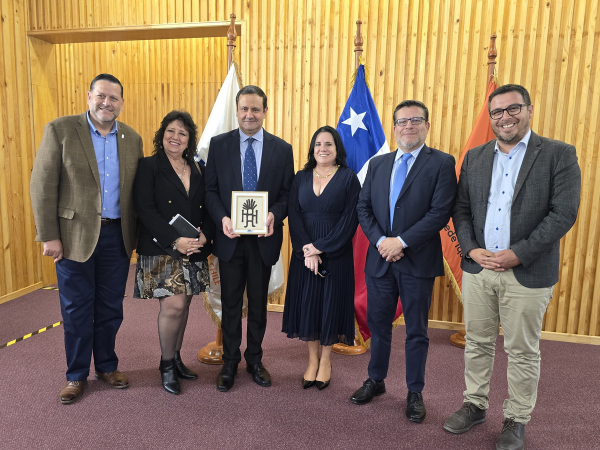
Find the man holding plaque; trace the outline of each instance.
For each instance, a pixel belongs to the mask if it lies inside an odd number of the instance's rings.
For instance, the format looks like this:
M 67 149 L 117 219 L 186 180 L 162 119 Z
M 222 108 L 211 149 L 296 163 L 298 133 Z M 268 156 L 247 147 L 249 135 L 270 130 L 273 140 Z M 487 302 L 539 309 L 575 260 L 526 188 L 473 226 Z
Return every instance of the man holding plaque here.
M 268 287 L 272 268 L 279 258 L 283 235 L 283 221 L 286 217 L 289 191 L 294 177 L 293 151 L 291 145 L 261 128 L 267 112 L 267 97 L 259 87 L 250 85 L 241 89 L 236 96 L 237 116 L 240 128 L 214 137 L 210 142 L 206 174 L 206 206 L 218 229 L 213 244 L 213 253 L 219 258 L 222 296 L 223 367 L 217 378 L 217 389 L 225 393 L 233 386 L 241 356 L 240 347 L 242 336 L 242 311 L 244 290 L 247 290 L 248 304 L 247 347 L 244 353 L 248 371 L 259 386 L 267 387 L 271 385 L 270 375 L 262 363 L 262 342 L 266 327 Z M 244 226 L 244 235 L 236 234 L 238 228 L 232 221 L 232 217 L 248 215 L 243 205 L 259 205 L 266 194 L 268 212 L 266 222 L 250 227 Z M 240 191 L 248 191 L 247 200 L 232 204 L 233 192 L 240 196 Z M 257 209 L 258 217 L 265 217 Z

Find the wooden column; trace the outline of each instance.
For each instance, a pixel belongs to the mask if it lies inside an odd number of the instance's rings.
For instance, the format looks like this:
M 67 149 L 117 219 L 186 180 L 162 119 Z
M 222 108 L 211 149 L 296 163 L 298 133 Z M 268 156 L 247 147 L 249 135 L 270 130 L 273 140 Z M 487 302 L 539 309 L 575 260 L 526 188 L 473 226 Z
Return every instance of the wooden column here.
M 489 49 L 488 54 L 488 75 L 487 82 L 488 84 L 490 80 L 494 75 L 497 53 L 495 42 L 497 37 L 495 34 L 491 36 L 491 40 Z M 466 344 L 466 339 L 465 341 L 466 332 L 464 328 L 456 333 L 452 334 L 450 338 L 451 344 L 457 347 L 464 349 Z M 486 85 L 486 89 L 487 91 L 487 83 Z
M 339 354 L 346 355 L 359 355 L 363 354 L 367 351 L 366 347 L 360 344 L 356 336 L 355 335 L 354 345 L 351 346 L 341 343 L 334 344 L 332 351 Z M 357 32 L 354 40 L 355 50 L 354 48 L 355 56 L 355 69 L 358 69 L 359 65 L 360 58 L 363 52 L 363 38 L 361 33 L 361 29 L 362 21 L 358 20 L 356 21 L 357 28 Z
M 222 353 L 223 355 L 223 347 L 222 330 L 220 326 L 216 329 L 216 340 L 208 344 L 198 352 L 198 360 L 206 364 L 217 365 L 223 364 Z M 235 23 L 236 15 L 232 13 L 230 16 L 231 23 L 227 35 L 228 41 L 227 45 L 228 49 L 228 56 L 227 69 L 229 70 L 233 61 L 234 51 L 236 46 L 235 43 L 237 36 L 235 28 Z

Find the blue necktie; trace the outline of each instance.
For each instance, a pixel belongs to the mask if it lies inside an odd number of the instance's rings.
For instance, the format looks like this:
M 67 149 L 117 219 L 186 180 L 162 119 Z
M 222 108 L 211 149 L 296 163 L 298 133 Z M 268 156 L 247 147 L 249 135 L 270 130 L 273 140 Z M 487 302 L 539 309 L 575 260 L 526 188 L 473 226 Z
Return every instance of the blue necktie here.
M 397 201 L 399 195 L 406 178 L 408 170 L 408 161 L 413 155 L 409 153 L 406 153 L 401 156 L 401 161 L 397 166 L 395 174 L 393 176 L 393 182 L 389 200 L 390 210 L 390 229 L 392 229 L 393 225 L 395 205 Z
M 243 173 L 243 189 L 246 191 L 255 191 L 257 187 L 257 167 L 255 153 L 252 144 L 255 139 L 253 138 L 248 138 L 247 142 L 248 144 L 245 155 Z

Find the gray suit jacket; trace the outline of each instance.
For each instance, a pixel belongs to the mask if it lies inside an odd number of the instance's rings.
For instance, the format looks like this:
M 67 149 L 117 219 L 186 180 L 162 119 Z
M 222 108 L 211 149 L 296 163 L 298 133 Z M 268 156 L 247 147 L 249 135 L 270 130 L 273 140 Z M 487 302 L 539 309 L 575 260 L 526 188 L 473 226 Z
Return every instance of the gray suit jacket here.
M 36 241 L 44 242 L 61 238 L 64 258 L 80 262 L 86 262 L 94 251 L 100 234 L 101 206 L 101 188 L 96 157 L 86 116 L 87 112 L 81 115 L 63 116 L 46 124 L 41 142 L 34 162 L 30 186 L 30 191 L 36 229 Z M 121 221 L 124 245 L 129 257 L 136 245 L 137 224 L 132 197 L 132 188 L 139 159 L 143 157 L 143 145 L 141 137 L 130 127 L 118 121 L 117 145 L 119 161 Z
M 575 223 L 580 200 L 581 174 L 574 146 L 562 142 L 541 137 L 532 132 L 528 146 L 517 178 L 511 208 L 510 247 L 522 263 L 512 269 L 519 283 L 528 288 L 552 287 L 558 281 L 560 250 L 560 240 Z M 469 150 L 464 158 L 458 185 L 458 194 L 454 209 L 453 220 L 463 255 L 461 266 L 462 270 L 469 273 L 478 273 L 483 269 L 476 262 L 466 256 L 471 249 L 485 248 L 484 232 L 496 141 L 492 140 L 484 145 Z

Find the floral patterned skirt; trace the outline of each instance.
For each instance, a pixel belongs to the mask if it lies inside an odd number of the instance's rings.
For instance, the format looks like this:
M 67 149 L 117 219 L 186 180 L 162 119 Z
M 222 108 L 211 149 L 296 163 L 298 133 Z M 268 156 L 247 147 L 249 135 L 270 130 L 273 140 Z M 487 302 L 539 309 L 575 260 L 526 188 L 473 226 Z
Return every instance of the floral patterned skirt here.
M 209 290 L 210 284 L 208 265 L 206 261 L 191 262 L 186 258 L 175 259 L 168 255 L 150 256 L 138 255 L 133 298 L 161 298 L 180 294 L 195 295 Z

